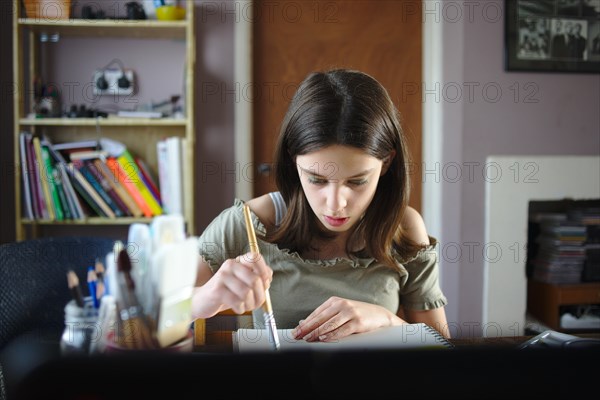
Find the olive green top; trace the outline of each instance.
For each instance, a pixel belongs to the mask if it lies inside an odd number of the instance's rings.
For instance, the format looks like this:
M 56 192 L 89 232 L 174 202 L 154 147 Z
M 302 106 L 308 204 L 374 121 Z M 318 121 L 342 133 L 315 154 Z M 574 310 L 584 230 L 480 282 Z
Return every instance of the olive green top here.
M 430 236 L 431 244 L 408 260 L 402 260 L 397 256 L 398 270 L 394 270 L 367 256 L 324 260 L 305 259 L 296 253 L 260 239 L 266 235 L 266 229 L 253 212 L 252 218 L 261 254 L 267 263 L 273 270 L 273 280 L 269 291 L 277 328 L 295 328 L 300 320 L 306 318 L 311 312 L 331 296 L 336 296 L 380 305 L 396 314 L 400 305 L 408 309 L 421 310 L 435 309 L 446 305 L 447 301 L 439 286 L 438 262 L 436 248 L 437 240 Z M 249 251 L 242 201 L 235 198 L 234 205 L 221 212 L 211 223 L 199 238 L 199 248 L 201 256 L 207 261 L 214 274 L 227 258 L 234 258 Z M 262 309 L 254 311 L 254 322 L 256 327 L 264 327 Z

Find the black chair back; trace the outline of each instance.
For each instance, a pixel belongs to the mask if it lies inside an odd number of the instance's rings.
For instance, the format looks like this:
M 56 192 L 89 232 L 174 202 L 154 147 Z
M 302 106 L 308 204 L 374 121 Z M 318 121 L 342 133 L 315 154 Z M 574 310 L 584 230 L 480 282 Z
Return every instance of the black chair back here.
M 0 351 L 11 341 L 26 333 L 42 340 L 58 341 L 64 328 L 64 306 L 72 297 L 67 281 L 67 272 L 70 268 L 77 273 L 83 295 L 88 295 L 87 282 L 87 268 L 94 265 L 96 258 L 101 257 L 102 261 L 112 249 L 115 239 L 101 237 L 48 237 L 0 245 Z

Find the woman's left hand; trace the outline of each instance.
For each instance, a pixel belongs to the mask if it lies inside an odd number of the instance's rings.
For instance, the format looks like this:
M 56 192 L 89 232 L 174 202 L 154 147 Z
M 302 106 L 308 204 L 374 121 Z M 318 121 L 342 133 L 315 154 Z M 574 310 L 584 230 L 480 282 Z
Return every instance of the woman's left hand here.
M 355 333 L 367 332 L 385 326 L 400 325 L 406 322 L 383 307 L 363 302 L 336 297 L 331 297 L 316 309 L 294 329 L 294 338 L 310 341 L 334 341 Z

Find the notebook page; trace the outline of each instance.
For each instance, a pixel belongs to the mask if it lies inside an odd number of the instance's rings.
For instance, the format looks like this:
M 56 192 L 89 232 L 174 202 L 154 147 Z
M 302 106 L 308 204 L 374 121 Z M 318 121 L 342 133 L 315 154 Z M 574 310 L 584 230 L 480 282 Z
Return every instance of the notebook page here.
M 281 351 L 296 350 L 363 350 L 417 348 L 448 348 L 453 346 L 436 331 L 423 323 L 416 323 L 382 328 L 378 330 L 352 335 L 333 342 L 310 342 L 294 339 L 291 329 L 278 329 L 280 347 Z M 233 343 L 235 351 L 241 352 L 258 351 L 271 351 L 273 347 L 266 330 L 262 329 L 239 329 L 233 333 Z

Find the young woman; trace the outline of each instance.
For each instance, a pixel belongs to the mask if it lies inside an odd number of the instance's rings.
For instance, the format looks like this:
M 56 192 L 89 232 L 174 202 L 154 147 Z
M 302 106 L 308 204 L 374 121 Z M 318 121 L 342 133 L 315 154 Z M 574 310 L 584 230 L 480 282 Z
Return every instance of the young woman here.
M 276 151 L 275 168 L 278 191 L 255 198 L 246 203 L 252 211 L 261 254 L 257 257 L 248 251 L 242 201 L 238 199 L 209 225 L 198 240 L 202 257 L 193 302 L 194 317 L 208 318 L 225 309 L 239 313 L 255 309 L 254 322 L 258 325 L 262 324 L 262 304 L 268 287 L 278 328 L 294 328 L 295 337 L 310 340 L 328 341 L 390 325 L 423 322 L 449 337 L 444 307 L 447 301 L 439 286 L 435 238 L 429 237 L 420 214 L 407 205 L 409 195 L 408 154 L 397 111 L 385 89 L 373 78 L 361 72 L 348 70 L 311 73 L 300 85 L 292 100 L 282 125 Z

